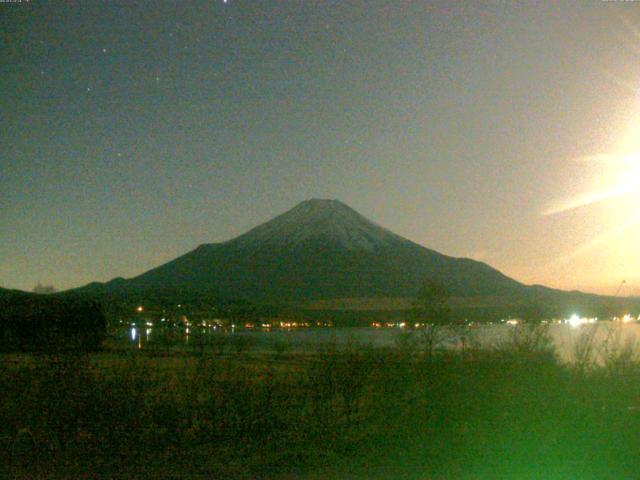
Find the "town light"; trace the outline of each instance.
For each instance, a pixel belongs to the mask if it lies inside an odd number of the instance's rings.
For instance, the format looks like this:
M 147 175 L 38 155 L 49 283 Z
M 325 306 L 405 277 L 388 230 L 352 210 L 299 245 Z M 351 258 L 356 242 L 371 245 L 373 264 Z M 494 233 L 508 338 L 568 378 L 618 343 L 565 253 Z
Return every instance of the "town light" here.
M 582 324 L 583 323 L 581 318 L 576 314 L 573 314 L 569 319 L 568 321 L 569 323 L 572 327 L 576 327 Z

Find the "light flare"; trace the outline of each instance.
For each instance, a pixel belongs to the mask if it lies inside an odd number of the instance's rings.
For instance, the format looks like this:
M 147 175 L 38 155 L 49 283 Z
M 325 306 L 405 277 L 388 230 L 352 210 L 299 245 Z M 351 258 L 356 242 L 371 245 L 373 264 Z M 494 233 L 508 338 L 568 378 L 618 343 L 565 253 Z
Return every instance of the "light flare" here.
M 543 211 L 543 216 L 549 216 L 604 202 L 640 191 L 640 153 L 635 153 L 630 155 L 598 155 L 583 157 L 577 160 L 583 162 L 596 163 L 594 162 L 611 164 L 612 168 L 623 169 L 618 175 L 614 185 L 604 190 L 585 193 L 554 202 Z

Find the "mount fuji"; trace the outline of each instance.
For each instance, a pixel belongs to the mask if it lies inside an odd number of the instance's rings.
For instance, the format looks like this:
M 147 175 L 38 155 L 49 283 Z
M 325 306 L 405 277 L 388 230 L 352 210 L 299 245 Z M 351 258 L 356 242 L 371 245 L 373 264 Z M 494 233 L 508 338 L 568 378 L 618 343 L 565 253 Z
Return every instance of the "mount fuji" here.
M 535 304 L 544 308 L 548 315 L 566 315 L 576 311 L 598 315 L 630 308 L 640 309 L 640 302 L 629 299 L 599 296 L 575 291 L 571 292 L 520 283 L 486 264 L 472 259 L 447 256 L 408 240 L 374 223 L 340 201 L 311 199 L 233 239 L 219 243 L 204 244 L 175 259 L 130 279 L 117 278 L 105 283 L 95 282 L 70 292 L 111 300 L 180 299 L 204 303 L 212 299 L 248 301 L 252 303 L 287 305 L 306 311 L 400 311 L 406 309 L 424 280 L 442 281 L 452 297 L 452 308 L 464 317 L 484 320 L 516 315 Z
M 341 298 L 412 297 L 421 282 L 431 279 L 443 282 L 454 296 L 518 295 L 525 292 L 527 287 L 483 263 L 469 259 L 446 256 L 408 240 L 374 223 L 340 201 L 312 199 L 303 202 L 281 215 L 229 241 L 202 245 L 180 257 L 128 280 L 119 278 L 103 284 L 91 284 L 81 290 L 128 291 L 168 291 L 215 292 L 224 297 L 268 301 L 304 301 Z

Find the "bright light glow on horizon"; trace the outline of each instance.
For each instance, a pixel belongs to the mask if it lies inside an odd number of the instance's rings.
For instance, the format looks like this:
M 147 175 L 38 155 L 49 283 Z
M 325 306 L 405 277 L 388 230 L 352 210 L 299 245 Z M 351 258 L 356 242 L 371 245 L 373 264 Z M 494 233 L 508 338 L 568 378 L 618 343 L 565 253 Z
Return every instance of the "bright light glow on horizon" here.
M 569 319 L 565 320 L 565 323 L 568 323 L 572 327 L 577 327 L 586 324 L 594 324 L 598 321 L 598 317 L 589 318 L 585 317 L 581 317 L 577 314 L 573 314 Z
M 572 216 L 567 219 L 576 230 L 568 235 L 571 246 L 544 265 L 545 271 L 556 269 L 564 274 L 570 265 L 584 270 L 585 266 L 590 268 L 592 280 L 604 275 L 626 277 L 637 283 L 638 264 L 632 261 L 640 234 L 640 213 L 637 209 L 640 199 L 640 117 L 636 112 L 640 111 L 640 102 L 632 102 L 627 121 L 628 128 L 617 134 L 617 146 L 608 153 L 583 156 L 570 160 L 580 170 L 573 170 L 574 181 L 566 188 L 574 193 L 549 203 L 541 213 L 542 217 L 561 215 Z M 584 274 L 582 280 L 587 281 Z
M 569 319 L 568 321 L 569 323 L 572 327 L 576 327 L 582 324 L 580 317 L 576 314 L 573 314 Z

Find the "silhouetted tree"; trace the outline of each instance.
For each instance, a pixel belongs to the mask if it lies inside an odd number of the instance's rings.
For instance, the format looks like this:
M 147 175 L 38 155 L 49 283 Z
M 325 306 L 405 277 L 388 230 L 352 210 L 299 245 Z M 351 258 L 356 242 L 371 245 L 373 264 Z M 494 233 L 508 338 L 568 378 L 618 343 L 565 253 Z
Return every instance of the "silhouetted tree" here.
M 555 354 L 555 348 L 549 332 L 549 324 L 543 321 L 551 317 L 550 308 L 546 306 L 541 300 L 534 296 L 520 308 L 519 318 L 520 322 L 510 330 L 510 335 L 508 339 L 509 347 L 513 352 L 517 353 L 518 357 L 523 359 L 527 358 L 538 357 L 553 358 Z
M 412 303 L 409 328 L 413 328 L 418 323 L 428 358 L 431 361 L 433 352 L 440 340 L 439 335 L 442 327 L 451 323 L 451 310 L 449 304 L 450 296 L 446 288 L 442 282 L 431 280 L 426 280 L 419 289 L 417 294 Z

